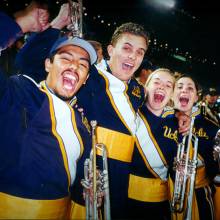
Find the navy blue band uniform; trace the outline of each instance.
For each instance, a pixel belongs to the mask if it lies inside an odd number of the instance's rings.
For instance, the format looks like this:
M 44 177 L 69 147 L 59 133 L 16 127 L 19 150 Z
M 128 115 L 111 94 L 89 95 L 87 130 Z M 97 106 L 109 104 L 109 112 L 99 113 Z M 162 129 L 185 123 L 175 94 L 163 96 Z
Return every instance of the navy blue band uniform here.
M 0 73 L 0 126 L 1 144 L 0 159 L 1 163 L 0 168 L 0 218 L 10 218 L 14 219 L 23 218 L 33 219 L 44 218 L 51 219 L 66 218 L 70 203 L 70 188 L 74 181 L 76 173 L 76 163 L 81 156 L 84 149 L 90 148 L 91 144 L 91 138 L 80 113 L 69 105 L 58 98 L 47 89 L 45 82 L 39 85 L 34 80 L 27 76 L 19 75 L 14 76 L 7 79 L 1 71 Z M 15 39 L 19 28 L 15 29 L 9 25 L 13 30 L 9 31 L 11 36 L 0 34 L 1 49 L 7 45 L 6 38 L 9 41 Z M 12 22 L 6 15 L 0 22 L 6 24 Z
M 134 138 L 136 127 L 135 121 L 136 119 L 136 113 L 144 98 L 144 89 L 135 79 L 131 79 L 127 84 L 113 76 L 109 68 L 106 63 L 106 68 L 97 66 L 92 68 L 89 78 L 84 88 L 79 91 L 78 98 L 81 107 L 82 105 L 89 120 L 97 120 L 98 124 L 97 133 L 98 143 L 103 143 L 106 145 L 108 152 L 108 164 L 110 189 L 111 211 L 112 218 L 127 218 L 127 199 L 128 181 L 130 164 L 134 146 Z M 76 186 L 72 194 L 75 210 L 73 210 L 73 218 L 84 218 L 84 215 L 79 216 L 79 213 L 85 213 L 83 205 L 84 203 L 81 192 L 78 188 L 82 188 L 79 183 L 77 188 Z
M 193 199 L 193 208 L 192 219 L 197 220 L 214 219 L 213 195 L 214 191 L 212 180 L 218 172 L 218 168 L 217 164 L 213 159 L 213 139 L 219 127 L 212 121 L 201 114 L 199 109 L 195 108 L 193 111 L 192 115 L 195 116 L 195 120 L 193 132 L 197 136 L 199 140 L 198 145 L 198 160 L 195 187 L 195 195 L 196 195 Z M 169 117 L 174 117 L 173 112 L 168 112 L 163 115 Z M 178 216 L 177 219 L 182 219 L 182 216 Z
M 156 116 L 148 110 L 145 105 L 141 107 L 139 114 L 140 118 L 139 127 L 137 131 L 137 142 L 132 161 L 128 192 L 129 202 L 130 218 L 135 219 L 146 219 L 149 215 L 154 219 L 160 220 L 165 219 L 171 219 L 171 216 L 169 202 L 170 195 L 169 194 L 168 182 L 170 169 L 172 169 L 174 157 L 176 153 L 176 147 L 178 139 L 178 132 L 170 129 L 177 124 L 176 118 L 171 120 Z

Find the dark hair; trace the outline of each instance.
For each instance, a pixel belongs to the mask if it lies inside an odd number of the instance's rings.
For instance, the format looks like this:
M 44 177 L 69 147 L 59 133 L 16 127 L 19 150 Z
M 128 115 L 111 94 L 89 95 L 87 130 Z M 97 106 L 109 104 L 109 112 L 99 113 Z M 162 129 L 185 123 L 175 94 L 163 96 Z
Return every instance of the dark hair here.
M 100 42 L 93 40 L 88 40 L 88 42 L 92 44 L 92 46 L 96 49 L 94 50 L 99 50 L 97 49 L 102 48 L 102 44 Z
M 195 87 L 197 91 L 197 95 L 201 89 L 201 87 L 197 81 L 191 76 L 187 74 L 179 74 L 181 75 L 176 78 L 176 83 L 179 79 L 184 78 L 190 78 L 194 83 Z
M 145 30 L 144 27 L 138 24 L 130 22 L 126 23 L 125 23 L 118 27 L 117 27 L 112 36 L 111 41 L 110 43 L 114 46 L 117 42 L 121 35 L 125 33 L 129 33 L 135 35 L 140 36 L 144 38 L 145 38 L 147 46 L 149 45 L 149 38 L 148 34 Z

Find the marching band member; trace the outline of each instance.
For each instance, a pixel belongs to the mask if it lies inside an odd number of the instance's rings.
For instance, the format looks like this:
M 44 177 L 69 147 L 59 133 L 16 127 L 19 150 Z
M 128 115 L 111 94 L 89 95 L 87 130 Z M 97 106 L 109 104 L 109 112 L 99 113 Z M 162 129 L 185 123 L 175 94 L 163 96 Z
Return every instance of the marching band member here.
M 102 143 L 106 145 L 108 153 L 108 163 L 111 207 L 111 214 L 113 219 L 127 218 L 127 193 L 129 169 L 134 147 L 134 138 L 136 127 L 135 123 L 137 110 L 144 100 L 144 88 L 136 80 L 132 78 L 134 73 L 141 63 L 148 46 L 148 38 L 146 33 L 142 26 L 132 23 L 126 23 L 118 27 L 114 33 L 110 44 L 108 47 L 108 51 L 110 58 L 106 63 L 105 67 L 99 67 L 98 65 L 94 68 L 82 92 L 77 95 L 89 120 L 95 119 L 98 123 L 97 135 L 98 143 Z M 82 196 L 82 188 L 80 192 L 80 181 L 78 181 L 78 187 L 73 187 L 73 199 L 74 203 L 73 210 L 73 218 L 85 218 L 85 210 L 84 203 Z M 83 215 L 79 216 L 80 213 L 84 213 Z
M 18 75 L 6 79 L 1 71 L 0 74 L 0 120 L 1 126 L 0 130 L 1 140 L 0 161 L 1 159 L 0 180 L 0 218 L 23 219 L 36 219 L 40 218 L 49 219 L 66 219 L 70 202 L 70 187 L 74 181 L 76 173 L 76 164 L 85 148 L 91 147 L 91 140 L 88 131 L 83 122 L 81 114 L 70 105 L 74 98 L 75 94 L 87 78 L 90 65 L 96 62 L 97 56 L 93 47 L 85 40 L 78 38 L 71 39 L 64 37 L 55 42 L 45 62 L 45 67 L 48 74 L 46 80 L 39 84 L 29 77 L 24 75 Z M 23 13 L 19 23 L 15 22 L 6 15 L 2 13 L 0 16 L 0 27 L 8 23 L 8 32 L 1 29 L 0 42 L 0 48 L 4 48 L 8 45 L 17 37 L 24 33 L 23 24 L 27 25 L 31 21 L 29 13 Z
M 143 219 L 147 216 L 151 216 L 156 220 L 160 220 L 171 219 L 169 200 L 168 179 L 169 170 L 173 165 L 173 161 L 176 151 L 176 147 L 178 140 L 178 130 L 171 134 L 170 125 L 177 127 L 177 120 L 168 120 L 162 117 L 163 110 L 169 101 L 173 93 L 173 89 L 175 81 L 173 74 L 167 69 L 160 68 L 151 73 L 146 83 L 147 93 L 146 103 L 140 108 L 138 125 L 138 129 L 136 134 L 137 140 L 137 146 L 134 151 L 129 182 L 129 187 L 128 192 L 129 202 L 130 218 L 135 219 Z
M 199 110 L 193 111 L 193 105 L 197 102 L 198 98 L 197 91 L 198 93 L 198 87 L 195 82 L 190 76 L 182 75 L 177 79 L 174 90 L 174 107 L 184 112 L 190 116 L 194 116 L 195 120 L 193 132 L 198 138 L 198 160 L 196 176 L 195 187 L 195 196 L 193 206 L 194 206 L 193 210 L 192 219 L 197 220 L 201 220 L 214 219 L 213 196 L 212 186 L 211 182 L 217 172 L 217 165 L 213 159 L 213 139 L 219 127 L 214 122 L 207 118 L 202 116 Z

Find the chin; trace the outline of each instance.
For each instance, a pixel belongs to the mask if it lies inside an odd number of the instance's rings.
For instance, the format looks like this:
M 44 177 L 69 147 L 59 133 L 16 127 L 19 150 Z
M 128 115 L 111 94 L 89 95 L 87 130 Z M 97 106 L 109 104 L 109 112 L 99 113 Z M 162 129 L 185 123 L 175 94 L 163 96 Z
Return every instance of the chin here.
M 68 101 L 72 99 L 74 95 L 73 93 L 73 95 L 61 94 L 56 93 L 56 96 L 62 100 L 64 101 Z

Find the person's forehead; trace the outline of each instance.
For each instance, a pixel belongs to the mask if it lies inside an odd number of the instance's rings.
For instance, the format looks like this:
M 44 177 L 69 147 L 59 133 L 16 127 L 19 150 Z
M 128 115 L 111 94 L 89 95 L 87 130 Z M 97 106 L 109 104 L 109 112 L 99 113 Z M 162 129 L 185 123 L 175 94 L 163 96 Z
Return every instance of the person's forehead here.
M 142 48 L 146 50 L 147 48 L 147 46 L 145 38 L 141 36 L 132 34 L 130 33 L 123 33 L 119 38 L 117 42 L 118 43 L 122 44 L 126 44 L 126 43 L 131 45 L 132 46 L 138 47 L 138 45 L 141 49 Z
M 161 79 L 169 81 L 174 82 L 174 77 L 169 74 L 168 72 L 164 71 L 158 71 L 157 73 L 153 74 L 152 79 Z
M 191 85 L 195 86 L 195 85 L 194 81 L 190 78 L 186 77 L 182 78 L 180 78 L 177 82 L 177 84 Z
M 75 45 L 66 45 L 62 47 L 57 50 L 57 54 L 66 53 L 72 54 L 73 53 L 81 53 L 86 55 L 89 56 L 88 52 L 83 48 Z

